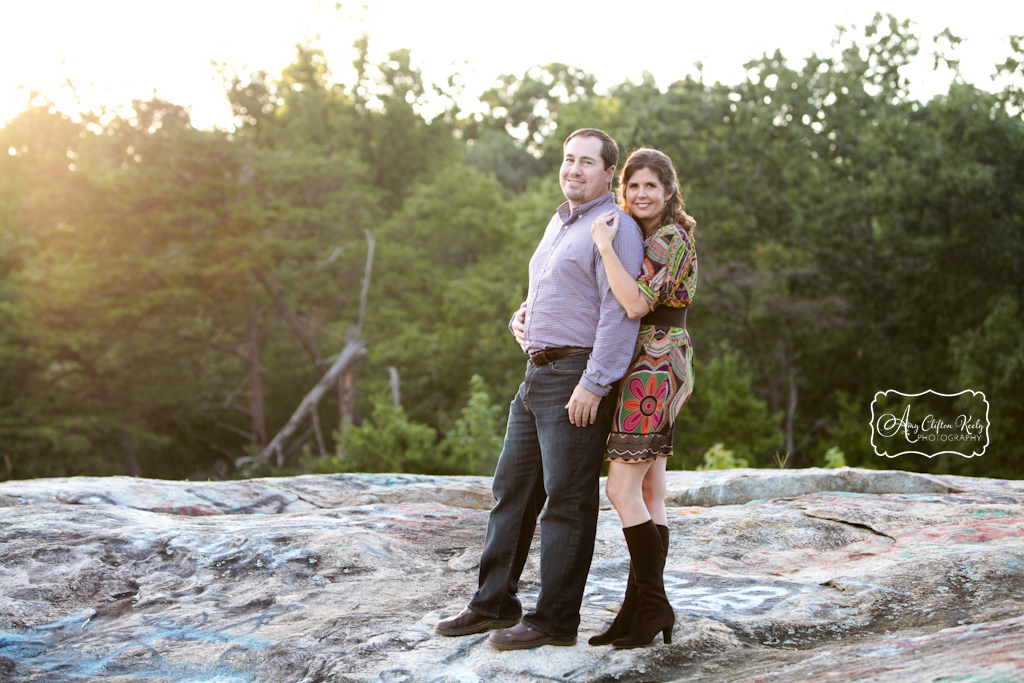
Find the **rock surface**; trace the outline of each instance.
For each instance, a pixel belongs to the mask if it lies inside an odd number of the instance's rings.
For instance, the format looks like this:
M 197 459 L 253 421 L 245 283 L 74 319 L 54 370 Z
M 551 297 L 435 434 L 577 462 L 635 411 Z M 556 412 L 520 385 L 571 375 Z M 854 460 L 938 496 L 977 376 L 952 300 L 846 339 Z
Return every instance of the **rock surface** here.
M 624 651 L 586 645 L 586 637 L 605 628 L 622 596 L 627 568 L 626 551 L 614 510 L 602 510 L 595 556 L 583 609 L 580 644 L 515 652 L 495 652 L 481 635 L 446 639 L 432 634 L 432 623 L 461 609 L 472 594 L 490 501 L 489 478 L 400 475 L 323 475 L 230 482 L 175 482 L 125 478 L 71 478 L 0 483 L 0 681 L 46 683 L 85 681 L 182 683 L 531 682 L 535 681 L 785 683 L 816 681 L 1024 681 L 1024 482 L 842 468 L 838 470 L 671 472 L 668 496 L 672 542 L 665 579 L 678 618 L 672 645 Z M 527 564 L 520 594 L 528 608 L 537 595 L 537 552 Z

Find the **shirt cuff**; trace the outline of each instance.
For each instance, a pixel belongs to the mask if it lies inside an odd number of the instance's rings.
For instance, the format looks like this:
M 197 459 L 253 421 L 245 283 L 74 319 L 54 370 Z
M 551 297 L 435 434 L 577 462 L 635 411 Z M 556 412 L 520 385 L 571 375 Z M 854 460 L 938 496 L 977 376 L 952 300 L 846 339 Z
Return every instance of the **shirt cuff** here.
M 603 397 L 607 395 L 610 391 L 610 386 L 603 386 L 595 384 L 584 375 L 580 378 L 579 383 L 580 386 L 597 395 Z

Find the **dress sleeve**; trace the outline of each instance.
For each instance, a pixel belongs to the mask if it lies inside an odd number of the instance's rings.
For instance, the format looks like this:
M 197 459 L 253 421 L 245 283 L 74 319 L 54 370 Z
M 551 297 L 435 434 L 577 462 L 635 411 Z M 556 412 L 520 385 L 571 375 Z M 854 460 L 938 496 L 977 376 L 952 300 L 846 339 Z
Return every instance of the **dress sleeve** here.
M 695 251 L 692 238 L 689 233 L 677 226 L 669 225 L 661 228 L 650 238 L 646 245 L 644 261 L 640 276 L 637 281 L 641 293 L 651 306 L 652 310 L 658 305 L 675 300 L 684 305 L 688 304 L 692 297 L 692 292 L 686 291 L 686 287 L 679 288 L 695 263 Z

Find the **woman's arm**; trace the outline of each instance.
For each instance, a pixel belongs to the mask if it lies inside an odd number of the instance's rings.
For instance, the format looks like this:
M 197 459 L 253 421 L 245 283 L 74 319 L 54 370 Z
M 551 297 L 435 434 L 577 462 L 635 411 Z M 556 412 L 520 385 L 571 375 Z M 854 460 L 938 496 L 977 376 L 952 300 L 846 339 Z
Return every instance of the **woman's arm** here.
M 592 225 L 591 231 L 592 237 L 601 255 L 612 292 L 630 319 L 639 319 L 651 311 L 650 303 L 641 293 L 635 278 L 631 277 L 612 247 L 612 242 L 618 230 L 619 218 L 617 211 L 609 211 L 597 218 Z

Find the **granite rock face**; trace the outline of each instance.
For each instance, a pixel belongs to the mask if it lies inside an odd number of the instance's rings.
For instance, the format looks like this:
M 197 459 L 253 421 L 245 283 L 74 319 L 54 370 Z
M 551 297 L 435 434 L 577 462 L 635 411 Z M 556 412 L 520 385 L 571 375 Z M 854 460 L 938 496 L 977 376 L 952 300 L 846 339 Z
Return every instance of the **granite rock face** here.
M 175 482 L 125 478 L 71 478 L 0 483 L 0 681 L 51 683 L 71 681 L 235 683 L 398 682 L 672 681 L 794 683 L 812 681 L 1024 681 L 1024 483 L 842 468 L 838 470 L 671 472 L 668 495 L 672 540 L 665 581 L 678 617 L 672 644 L 625 651 L 586 645 L 586 637 L 606 627 L 621 600 L 627 568 L 626 550 L 614 510 L 602 510 L 578 645 L 509 652 L 493 650 L 481 635 L 450 639 L 433 635 L 432 623 L 461 609 L 472 594 L 491 496 L 489 478 L 400 475 L 324 475 L 231 482 Z M 520 585 L 524 604 L 531 607 L 537 593 L 537 552 L 533 552 Z

